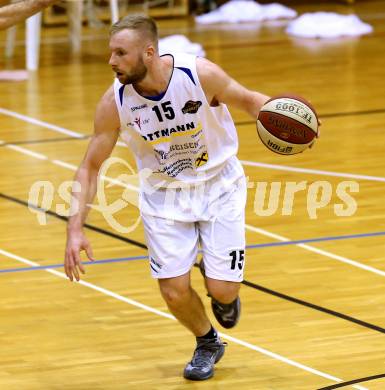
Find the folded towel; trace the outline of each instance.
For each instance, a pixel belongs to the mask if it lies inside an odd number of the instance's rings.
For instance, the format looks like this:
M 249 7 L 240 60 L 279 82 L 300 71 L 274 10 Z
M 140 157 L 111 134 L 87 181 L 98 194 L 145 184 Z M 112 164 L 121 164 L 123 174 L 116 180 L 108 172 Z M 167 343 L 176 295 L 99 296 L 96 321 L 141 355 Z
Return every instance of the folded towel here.
M 370 33 L 373 31 L 372 26 L 363 22 L 355 15 L 342 15 L 330 12 L 317 12 L 315 13 L 306 13 L 289 23 L 286 31 L 288 34 L 300 37 L 313 38 L 333 38 L 343 36 L 357 36 Z
M 205 52 L 200 44 L 191 42 L 183 35 L 172 35 L 166 37 L 159 40 L 159 51 L 161 55 L 171 52 L 181 52 L 193 54 L 203 57 L 205 56 Z
M 28 72 L 25 70 L 15 70 L 13 71 L 0 71 L 0 81 L 23 81 L 28 79 Z
M 200 24 L 223 23 L 255 22 L 266 20 L 295 18 L 297 15 L 296 11 L 277 3 L 265 5 L 261 5 L 253 1 L 245 0 L 232 0 L 213 11 L 203 15 L 198 16 L 195 18 L 196 22 Z

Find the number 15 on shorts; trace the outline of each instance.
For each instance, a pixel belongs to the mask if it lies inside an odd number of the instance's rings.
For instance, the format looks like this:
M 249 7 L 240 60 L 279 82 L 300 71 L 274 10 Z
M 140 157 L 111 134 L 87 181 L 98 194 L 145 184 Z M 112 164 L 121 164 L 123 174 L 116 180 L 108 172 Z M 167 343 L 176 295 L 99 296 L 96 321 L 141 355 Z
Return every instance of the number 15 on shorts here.
M 245 251 L 243 250 L 235 250 L 229 253 L 229 254 L 231 258 L 231 270 L 235 270 L 237 266 L 238 270 L 242 270 L 244 266 L 244 259 Z

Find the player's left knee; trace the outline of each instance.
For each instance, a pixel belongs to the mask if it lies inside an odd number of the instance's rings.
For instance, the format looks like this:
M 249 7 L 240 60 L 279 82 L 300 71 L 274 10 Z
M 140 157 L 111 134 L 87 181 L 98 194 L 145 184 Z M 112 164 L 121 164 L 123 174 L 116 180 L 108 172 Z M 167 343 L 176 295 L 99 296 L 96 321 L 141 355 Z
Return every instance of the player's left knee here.
M 227 304 L 233 302 L 237 297 L 239 293 L 240 286 L 240 282 L 233 282 L 216 280 L 208 278 L 207 283 L 208 292 L 213 298 L 221 303 Z

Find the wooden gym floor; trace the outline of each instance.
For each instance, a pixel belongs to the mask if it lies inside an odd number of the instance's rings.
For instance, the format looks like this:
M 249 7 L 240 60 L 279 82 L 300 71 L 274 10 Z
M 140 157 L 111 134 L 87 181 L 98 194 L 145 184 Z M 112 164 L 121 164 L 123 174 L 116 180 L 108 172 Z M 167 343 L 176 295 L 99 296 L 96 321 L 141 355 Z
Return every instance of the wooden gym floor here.
M 232 111 L 240 136 L 240 157 L 251 182 L 306 182 L 306 190 L 296 193 L 292 215 L 282 215 L 282 193 L 278 210 L 270 216 L 258 216 L 254 209 L 255 187 L 249 189 L 247 212 L 247 264 L 242 292 L 243 312 L 240 325 L 222 335 L 229 344 L 224 359 L 217 365 L 215 378 L 203 383 L 186 382 L 180 375 L 194 348 L 194 340 L 184 328 L 171 318 L 149 273 L 142 226 L 127 234 L 116 232 L 97 211 L 91 213 L 86 231 L 97 259 L 107 261 L 88 266 L 83 282 L 70 284 L 65 278 L 62 267 L 66 224 L 55 215 L 60 199 L 56 191 L 64 181 L 71 180 L 86 148 L 97 101 L 113 79 L 108 65 L 107 30 L 85 29 L 81 56 L 70 55 L 65 28 L 44 29 L 40 70 L 26 82 L 2 82 L 0 90 L 0 232 L 0 319 L 0 388 L 8 390 L 33 389 L 200 389 L 307 390 L 330 388 L 341 382 L 358 381 L 354 386 L 345 383 L 344 388 L 379 390 L 385 388 L 384 368 L 385 332 L 384 302 L 385 292 L 385 202 L 384 134 L 385 112 L 385 1 L 364 1 L 350 7 L 338 5 L 299 6 L 298 11 L 332 10 L 345 13 L 354 11 L 376 29 L 370 36 L 323 41 L 288 38 L 284 33 L 284 21 L 257 25 L 195 27 L 190 20 L 162 20 L 159 24 L 162 37 L 179 32 L 204 45 L 208 58 L 216 62 L 247 87 L 273 95 L 289 91 L 311 99 L 323 121 L 322 136 L 313 149 L 296 156 L 284 157 L 269 152 L 257 139 L 254 122 L 241 112 Z M 51 182 L 56 192 L 52 202 L 30 199 L 51 210 L 44 226 L 37 222 L 44 216 L 27 207 L 31 186 L 37 181 Z M 352 193 L 358 209 L 352 216 L 336 216 L 334 205 L 342 202 L 335 194 L 342 181 L 358 182 L 360 192 Z M 327 185 L 334 191 L 330 203 L 317 211 L 317 219 L 310 218 L 307 207 L 308 186 Z M 24 67 L 24 46 L 20 44 L 12 61 L 0 60 L 3 68 L 15 69 Z M 133 224 L 139 215 L 136 208 L 128 205 L 116 217 L 121 224 Z M 212 317 L 199 272 L 194 268 L 191 278 Z M 121 198 L 123 189 L 116 184 L 108 189 L 109 203 Z M 133 158 L 126 148 L 117 145 L 113 156 L 125 158 L 133 166 Z M 107 174 L 114 178 L 127 170 L 118 165 Z M 32 269 L 39 266 L 53 266 L 45 269 Z

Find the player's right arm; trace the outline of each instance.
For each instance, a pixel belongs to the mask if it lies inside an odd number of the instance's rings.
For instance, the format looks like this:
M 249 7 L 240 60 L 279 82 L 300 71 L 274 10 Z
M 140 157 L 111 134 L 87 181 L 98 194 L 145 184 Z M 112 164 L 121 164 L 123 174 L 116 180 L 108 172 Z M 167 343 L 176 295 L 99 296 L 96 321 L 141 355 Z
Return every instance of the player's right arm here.
M 89 210 L 89 206 L 92 202 L 96 193 L 98 173 L 100 168 L 103 163 L 110 155 L 118 139 L 120 124 L 119 116 L 115 102 L 113 87 L 110 87 L 108 91 L 103 96 L 96 109 L 94 125 L 94 133 L 89 144 L 84 158 L 78 169 L 74 180 L 80 184 L 80 192 L 73 192 L 73 200 L 72 204 L 78 204 L 76 213 L 69 219 L 67 227 L 67 240 L 64 265 L 66 274 L 72 282 L 74 278 L 79 281 L 79 272 L 85 273 L 80 257 L 80 251 L 85 250 L 89 259 L 93 260 L 92 250 L 88 241 L 83 231 L 83 227 Z

